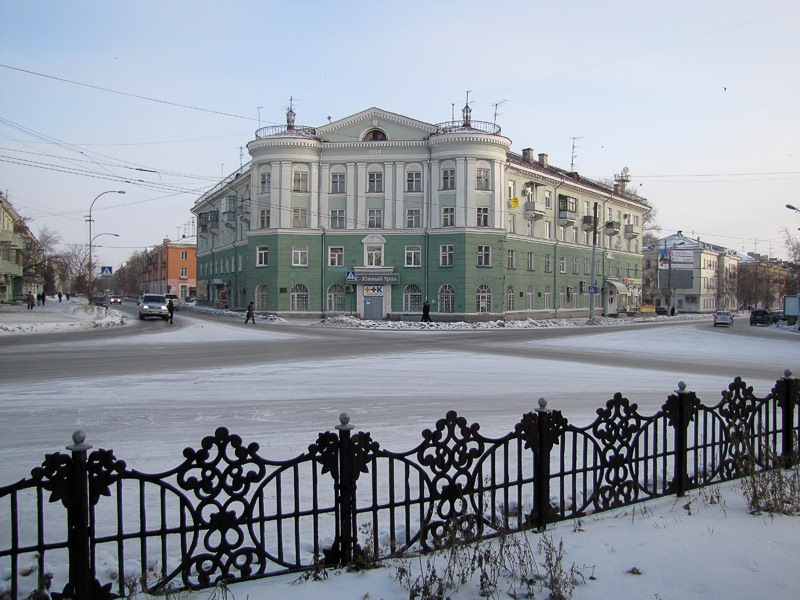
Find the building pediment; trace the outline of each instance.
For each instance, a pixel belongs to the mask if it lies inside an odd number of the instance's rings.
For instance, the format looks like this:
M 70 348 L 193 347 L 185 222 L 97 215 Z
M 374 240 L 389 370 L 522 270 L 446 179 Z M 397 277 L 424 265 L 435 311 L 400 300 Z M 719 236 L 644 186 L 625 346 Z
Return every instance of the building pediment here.
M 317 137 L 327 142 L 355 142 L 364 140 L 364 135 L 371 130 L 379 130 L 386 134 L 386 141 L 398 141 L 421 140 L 436 131 L 436 126 L 373 107 L 359 113 L 317 128 Z
M 367 245 L 372 245 L 385 244 L 386 242 L 386 238 L 378 234 L 371 234 L 362 239 L 362 244 Z

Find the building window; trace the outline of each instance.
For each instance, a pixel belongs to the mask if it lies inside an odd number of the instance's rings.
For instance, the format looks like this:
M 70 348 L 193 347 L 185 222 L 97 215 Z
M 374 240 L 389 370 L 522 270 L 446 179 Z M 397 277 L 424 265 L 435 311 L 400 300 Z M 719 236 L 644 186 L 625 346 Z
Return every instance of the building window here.
M 405 286 L 403 293 L 403 312 L 422 312 L 422 292 L 420 286 L 416 284 L 410 284 Z
M 573 226 L 572 231 L 572 242 L 577 244 L 579 240 L 578 233 L 578 228 Z
M 334 267 L 339 267 L 344 266 L 344 247 L 329 247 L 329 252 L 328 265 Z
M 544 261 L 544 268 L 545 272 L 552 272 L 553 268 L 552 259 L 552 254 L 545 254 Z
M 455 227 L 455 207 L 443 207 L 442 212 L 442 227 Z
M 533 219 L 528 219 L 526 220 L 527 226 L 527 235 L 531 237 L 535 236 L 534 235 L 534 224 Z
M 307 209 L 301 208 L 293 208 L 292 211 L 292 228 L 308 228 L 308 213 Z
M 492 300 L 492 295 L 491 290 L 488 285 L 480 285 L 476 291 L 476 312 L 481 313 L 486 313 L 491 312 Z
M 260 228 L 270 228 L 270 209 L 261 209 L 259 213 L 259 224 Z
M 508 182 L 508 198 L 509 200 L 516 196 L 516 181 L 510 180 Z
M 440 266 L 445 267 L 453 266 L 454 254 L 454 249 L 453 245 L 440 245 Z
M 548 209 L 552 208 L 552 192 L 549 190 L 545 190 L 544 192 L 545 208 Z
M 368 228 L 382 228 L 382 209 L 368 209 Z
M 406 213 L 406 228 L 421 228 L 421 209 L 408 209 Z
M 265 172 L 260 174 L 260 193 L 270 193 L 271 187 L 271 172 Z
M 529 310 L 535 310 L 535 291 L 532 285 L 529 285 L 526 290 L 526 308 Z
M 257 249 L 256 266 L 259 267 L 264 267 L 268 266 L 268 262 L 269 252 L 268 246 L 257 246 L 256 251 Z
M 405 267 L 417 267 L 421 266 L 421 246 L 415 245 L 417 246 L 405 246 Z
M 188 260 L 188 251 L 181 251 L 180 254 L 180 260 L 184 261 L 187 260 Z
M 516 256 L 517 258 L 516 250 L 507 250 L 507 269 L 516 269 Z
M 513 215 L 509 215 L 508 220 L 508 233 L 516 233 L 516 215 L 511 214 Z
M 515 310 L 515 288 L 512 286 L 508 286 L 507 290 L 506 303 L 506 310 L 511 311 Z
M 490 173 L 488 168 L 478 168 L 476 172 L 476 190 L 490 190 L 490 184 L 489 177 Z
M 527 252 L 527 270 L 531 271 L 535 271 L 535 253 L 533 252 Z
M 181 279 L 185 279 L 188 278 L 188 268 L 183 267 L 183 268 L 180 269 L 180 277 Z
M 490 267 L 491 265 L 491 246 L 485 245 L 479 245 L 477 248 L 477 266 Z
M 476 207 L 476 226 L 481 227 L 489 227 L 489 207 Z
M 291 311 L 308 311 L 309 307 L 309 292 L 307 287 L 303 284 L 295 284 L 291 290 Z
M 559 293 L 559 308 L 563 309 L 566 308 L 566 301 L 567 303 L 566 296 L 567 296 L 566 291 L 564 287 L 561 287 Z
M 383 266 L 382 258 L 383 250 L 383 245 L 367 245 L 365 248 L 365 262 L 366 266 Z
M 345 185 L 345 173 L 333 173 L 331 176 L 331 194 L 343 194 L 346 192 Z
M 308 173 L 303 171 L 295 171 L 293 177 L 293 192 L 301 192 L 303 193 L 308 192 Z
M 572 260 L 573 266 L 573 274 L 578 274 L 579 272 L 579 261 L 578 257 L 573 257 L 573 262 Z
M 566 258 L 565 256 L 561 256 L 559 260 L 560 265 L 560 269 L 559 272 L 562 273 L 566 273 L 567 271 L 567 263 Z
M 411 171 L 407 173 L 406 180 L 406 192 L 422 192 L 422 173 L 418 171 Z
M 455 190 L 455 169 L 443 169 L 442 174 L 442 190 Z
M 386 133 L 378 129 L 373 129 L 369 131 L 364 135 L 363 141 L 386 141 L 387 139 Z
M 334 312 L 343 312 L 345 309 L 345 288 L 340 284 L 333 284 L 328 288 L 327 299 L 327 310 Z
M 583 263 L 584 263 L 584 267 L 583 271 L 585 275 L 590 275 L 590 270 L 591 262 L 590 258 L 584 258 Z
M 565 226 L 560 226 L 559 229 L 559 239 L 562 241 L 566 241 L 565 233 L 566 229 Z
M 544 289 L 543 300 L 545 309 L 552 309 L 552 293 L 549 285 Z
M 368 186 L 367 193 L 383 193 L 383 173 L 373 172 L 368 174 Z
M 308 266 L 308 246 L 292 246 L 292 266 Z
M 345 209 L 331 209 L 330 212 L 330 229 L 345 229 Z
M 552 230 L 552 223 L 549 221 L 545 221 L 545 239 L 551 239 Z
M 453 288 L 450 284 L 445 284 L 440 287 L 438 295 L 438 311 L 443 312 L 450 313 L 454 312 L 455 293 Z

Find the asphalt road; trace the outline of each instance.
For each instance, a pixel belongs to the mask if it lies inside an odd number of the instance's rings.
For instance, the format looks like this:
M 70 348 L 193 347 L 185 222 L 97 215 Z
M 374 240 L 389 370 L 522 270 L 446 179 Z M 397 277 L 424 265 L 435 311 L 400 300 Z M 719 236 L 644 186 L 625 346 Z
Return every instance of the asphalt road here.
M 177 349 L 174 344 L 130 344 L 133 338 L 163 332 L 164 327 L 179 329 L 190 324 L 218 320 L 237 326 L 230 318 L 188 310 L 178 312 L 171 326 L 160 320 L 137 321 L 135 305 L 128 303 L 121 308 L 131 316 L 131 326 L 86 331 L 45 333 L 19 336 L 0 345 L 0 374 L 6 383 L 38 382 L 95 375 L 100 372 L 106 375 L 131 375 L 259 364 L 292 363 L 336 357 L 347 358 L 389 353 L 440 350 L 542 358 L 607 366 L 619 366 L 623 360 L 626 367 L 694 374 L 729 376 L 730 364 L 724 356 L 705 356 L 699 362 L 693 353 L 677 356 L 630 353 L 597 353 L 604 334 L 617 333 L 628 328 L 652 329 L 654 346 L 665 328 L 686 327 L 702 329 L 710 335 L 729 336 L 731 345 L 752 336 L 786 335 L 771 328 L 749 327 L 744 318 L 733 328 L 713 328 L 708 321 L 674 321 L 616 326 L 539 329 L 424 330 L 373 330 L 314 327 L 307 324 L 259 323 L 258 328 L 290 334 L 279 342 L 237 337 L 233 328 L 229 338 L 209 340 L 209 344 L 184 344 Z M 752 364 L 737 365 L 736 374 L 744 378 L 775 378 L 780 365 L 754 357 Z M 563 337 L 574 337 L 576 342 L 567 349 L 519 343 Z

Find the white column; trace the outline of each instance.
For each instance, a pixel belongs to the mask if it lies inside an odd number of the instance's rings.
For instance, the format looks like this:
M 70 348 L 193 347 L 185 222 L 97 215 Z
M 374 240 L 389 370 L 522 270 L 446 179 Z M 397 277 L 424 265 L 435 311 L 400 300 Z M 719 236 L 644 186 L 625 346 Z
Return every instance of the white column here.
M 504 222 L 506 211 L 506 203 L 505 201 L 506 189 L 503 165 L 498 161 L 494 161 L 494 177 L 495 185 L 493 189 L 493 205 L 495 209 L 495 219 L 494 228 L 504 228 Z
M 278 190 L 279 227 L 284 228 L 291 228 L 292 217 L 291 212 L 291 191 L 293 186 L 293 182 L 290 161 L 280 161 L 281 170 L 280 183 Z
M 355 228 L 367 228 L 367 217 L 365 197 L 366 191 L 367 174 L 366 169 L 366 163 L 360 162 L 356 163 L 357 171 L 356 192 L 356 221 Z
M 384 176 L 385 180 L 384 185 L 384 207 L 383 212 L 385 219 L 384 224 L 384 228 L 392 229 L 395 228 L 395 222 L 393 209 L 395 196 L 395 192 L 393 183 L 395 179 L 393 170 L 392 169 L 392 163 L 386 162 L 384 165 Z
M 394 202 L 395 216 L 394 221 L 397 225 L 398 228 L 405 228 L 405 223 L 403 213 L 405 203 L 404 200 L 404 162 L 394 162 L 395 172 L 395 198 Z
M 330 184 L 329 167 L 330 167 L 329 163 L 323 163 L 320 170 L 319 189 L 318 218 L 319 227 L 329 228 L 329 188 Z
M 431 210 L 431 227 L 441 226 L 441 207 L 439 197 L 439 183 L 441 179 L 440 163 L 437 159 L 430 162 L 430 181 L 423 183 L 430 186 Z
M 353 229 L 357 228 L 356 222 L 355 205 L 355 163 L 347 163 L 346 168 L 346 220 L 345 227 L 348 229 Z
M 456 189 L 456 210 L 457 220 L 456 225 L 460 227 L 475 225 L 475 199 L 474 190 L 470 190 L 466 189 L 466 162 L 464 158 L 458 158 L 455 160 L 456 166 L 456 177 L 455 181 Z
M 319 195 L 319 182 L 318 178 L 319 172 L 319 167 L 317 163 L 311 163 L 309 177 L 309 203 L 308 207 L 309 215 L 308 214 L 309 220 L 308 224 L 311 229 L 317 229 L 319 226 L 319 203 L 318 199 Z
M 423 163 L 422 182 L 423 197 L 431 200 L 428 202 L 424 202 L 423 226 L 434 228 L 441 227 L 441 212 L 438 204 L 438 200 L 435 195 L 432 186 L 432 181 L 429 177 L 430 163 Z

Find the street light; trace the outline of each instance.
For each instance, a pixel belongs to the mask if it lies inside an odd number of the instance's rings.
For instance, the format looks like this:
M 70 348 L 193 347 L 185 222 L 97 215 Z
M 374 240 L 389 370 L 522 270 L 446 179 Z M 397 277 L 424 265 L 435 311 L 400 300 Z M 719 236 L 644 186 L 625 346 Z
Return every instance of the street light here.
M 786 204 L 786 208 L 792 210 L 796 212 L 800 212 L 800 209 L 799 209 L 794 206 L 790 204 Z
M 92 247 L 94 238 L 92 236 L 92 210 L 95 203 L 100 197 L 106 194 L 111 193 L 125 194 L 125 190 L 111 190 L 100 193 L 93 201 L 90 206 L 88 218 L 89 228 L 89 253 L 88 276 L 89 296 L 90 300 L 93 295 L 93 276 L 92 253 L 93 249 Z M 97 237 L 104 234 L 99 234 Z

